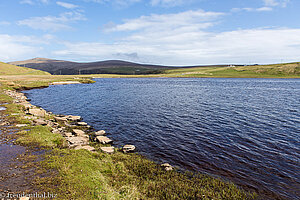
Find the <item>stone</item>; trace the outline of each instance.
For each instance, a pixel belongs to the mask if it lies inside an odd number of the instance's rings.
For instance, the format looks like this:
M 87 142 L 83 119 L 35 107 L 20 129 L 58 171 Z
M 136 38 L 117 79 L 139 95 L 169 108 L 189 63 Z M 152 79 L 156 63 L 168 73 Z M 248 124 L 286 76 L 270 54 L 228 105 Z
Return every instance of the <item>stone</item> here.
M 54 116 L 54 119 L 58 122 L 63 122 L 67 121 L 67 118 L 65 117 Z
M 95 151 L 95 148 L 88 145 L 84 146 L 78 146 L 74 148 L 75 150 L 84 149 L 90 151 Z
M 15 126 L 19 128 L 29 126 L 26 124 L 18 124 Z
M 105 153 L 114 153 L 114 147 L 100 147 L 101 150 Z
M 173 170 L 173 168 L 169 163 L 165 163 L 163 164 L 160 165 L 167 171 L 169 171 Z
M 73 134 L 69 132 L 65 132 L 64 131 L 63 136 L 68 137 L 72 137 L 73 135 Z
M 85 122 L 77 122 L 76 124 L 80 126 L 86 126 L 89 125 Z
M 23 106 L 24 106 L 25 110 L 29 109 L 33 107 L 30 103 L 26 102 L 22 103 L 19 104 Z
M 96 134 L 94 135 L 99 136 L 103 136 L 107 133 L 103 130 L 101 130 L 94 133 Z
M 44 125 L 42 126 L 47 125 L 47 122 L 41 119 L 36 119 L 32 121 L 37 125 Z
M 99 143 L 106 144 L 112 143 L 113 141 L 112 140 L 105 136 L 97 136 L 96 139 Z
M 1 124 L 0 122 L 0 126 L 5 126 L 11 124 L 8 122 L 2 122 Z
M 125 145 L 122 149 L 124 153 L 132 152 L 137 148 L 133 145 Z
M 79 129 L 73 129 L 73 133 L 77 136 L 81 136 L 85 135 L 85 132 Z
M 61 130 L 54 128 L 52 131 L 52 133 L 57 134 L 57 133 L 61 133 Z
M 67 138 L 66 138 L 68 142 L 69 142 L 71 147 L 73 147 L 81 145 L 88 145 L 89 141 L 89 139 L 85 137 L 69 137 Z
M 29 109 L 29 113 L 32 115 L 40 117 L 45 117 L 46 113 L 47 112 L 41 109 Z
M 82 119 L 81 116 L 75 116 L 70 115 L 66 116 L 67 120 L 72 121 L 80 121 Z

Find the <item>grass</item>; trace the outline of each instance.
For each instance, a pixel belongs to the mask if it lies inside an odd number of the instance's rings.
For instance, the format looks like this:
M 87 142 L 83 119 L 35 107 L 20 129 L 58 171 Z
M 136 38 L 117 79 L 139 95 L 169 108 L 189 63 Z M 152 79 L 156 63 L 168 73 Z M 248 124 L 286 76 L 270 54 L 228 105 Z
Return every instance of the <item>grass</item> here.
M 49 73 L 38 70 L 22 67 L 17 66 L 8 64 L 6 63 L 0 62 L 0 74 L 5 75 L 21 75 L 19 74 L 26 75 L 49 75 Z
M 230 78 L 300 78 L 300 63 L 288 63 L 286 64 L 262 65 L 248 66 L 226 67 L 206 67 L 184 68 L 174 69 L 170 70 L 166 70 L 164 75 L 168 77 L 207 77 Z

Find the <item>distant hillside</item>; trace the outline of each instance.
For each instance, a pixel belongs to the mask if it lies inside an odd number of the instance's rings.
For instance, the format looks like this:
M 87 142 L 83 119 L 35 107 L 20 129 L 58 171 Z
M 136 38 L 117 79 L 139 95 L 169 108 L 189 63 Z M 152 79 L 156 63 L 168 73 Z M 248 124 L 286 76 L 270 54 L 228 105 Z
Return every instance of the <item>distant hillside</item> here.
M 49 73 L 42 71 L 28 68 L 22 67 L 17 66 L 1 62 L 0 63 L 0 75 L 33 75 L 49 75 Z
M 25 66 L 29 68 L 41 70 L 46 71 L 52 74 L 61 75 L 87 74 L 155 74 L 162 73 L 164 70 L 172 68 L 170 67 L 154 65 L 140 64 L 129 62 L 117 60 L 102 61 L 98 62 L 80 63 L 60 60 L 56 60 L 43 58 L 35 58 L 30 60 L 11 62 L 9 63 L 12 64 L 21 66 Z
M 281 63 L 283 64 L 260 65 L 242 66 L 220 67 L 202 67 L 184 68 L 180 68 L 168 70 L 165 71 L 166 75 L 170 77 L 218 77 L 241 78 L 300 78 L 300 63 Z

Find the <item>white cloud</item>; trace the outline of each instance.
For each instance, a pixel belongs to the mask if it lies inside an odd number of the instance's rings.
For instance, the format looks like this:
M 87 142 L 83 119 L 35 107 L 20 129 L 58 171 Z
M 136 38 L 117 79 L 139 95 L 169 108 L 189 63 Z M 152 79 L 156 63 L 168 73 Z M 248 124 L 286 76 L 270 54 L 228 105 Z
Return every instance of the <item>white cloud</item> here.
M 77 11 L 72 11 L 74 12 L 67 12 L 63 13 L 58 16 L 54 16 L 36 17 L 31 17 L 31 18 L 18 21 L 18 25 L 25 25 L 30 27 L 34 29 L 44 30 L 45 31 L 49 30 L 54 31 L 69 29 L 71 29 L 71 27 L 68 23 L 73 22 L 84 20 L 86 19 L 82 13 Z
M 97 60 L 123 58 L 121 55 L 139 55 L 135 57 L 128 57 L 128 60 L 147 63 L 171 65 L 194 65 L 199 64 L 238 63 L 242 64 L 257 63 L 274 63 L 278 62 L 282 59 L 291 61 L 300 59 L 300 37 L 300 29 L 247 29 L 245 30 L 240 30 L 217 33 L 191 30 L 172 32 L 145 32 L 136 34 L 112 44 L 96 43 L 65 43 L 65 49 L 53 52 L 57 56 L 61 56 L 76 60 Z
M 0 34 L 0 60 L 5 62 L 19 60 L 26 59 L 32 57 L 37 57 L 37 55 L 40 55 L 43 48 L 42 46 L 45 45 L 50 44 L 51 42 L 54 38 L 54 36 L 47 34 L 49 35 L 44 35 L 40 37 L 30 36 L 16 35 Z
M 0 25 L 10 25 L 11 23 L 7 21 L 0 21 Z
M 69 3 L 57 1 L 56 4 L 65 8 L 69 9 L 73 9 L 79 7 L 77 5 Z
M 169 7 L 176 6 L 184 4 L 190 3 L 194 0 L 151 0 L 151 2 L 150 2 L 152 6 L 165 6 Z
M 87 2 L 103 3 L 110 3 L 115 6 L 120 8 L 121 7 L 126 7 L 132 4 L 137 3 L 143 1 L 141 0 L 84 0 Z
M 20 2 L 21 4 L 25 4 L 34 5 L 34 2 L 31 0 L 21 0 Z
M 262 7 L 258 8 L 234 8 L 230 10 L 233 12 L 240 12 L 244 11 L 251 12 L 262 12 L 267 11 L 271 11 L 274 9 L 271 7 Z
M 112 31 L 134 31 L 151 29 L 152 30 L 163 30 L 170 31 L 178 29 L 203 29 L 213 25 L 213 21 L 225 13 L 211 12 L 206 12 L 202 10 L 197 10 L 195 11 L 188 11 L 175 14 L 165 14 L 161 15 L 153 14 L 149 16 L 142 16 L 136 19 L 124 20 L 124 24 L 114 25 L 110 24 L 110 25 L 106 27 L 105 31 L 111 32 Z
M 43 4 L 49 4 L 50 2 L 50 0 L 21 0 L 20 3 L 23 4 L 27 4 L 31 5 L 40 4 L 38 3 Z
M 263 0 L 264 4 L 267 6 L 277 6 L 286 7 L 290 0 Z
M 124 21 L 124 23 L 108 27 L 106 31 L 117 32 L 125 32 L 126 36 L 115 40 L 115 42 L 111 44 L 97 42 L 93 43 L 65 43 L 65 48 L 54 52 L 55 55 L 65 57 L 76 60 L 85 60 L 122 59 L 127 56 L 128 60 L 147 63 L 171 65 L 188 65 L 205 64 L 228 63 L 249 63 L 249 61 L 258 63 L 277 62 L 279 58 L 290 59 L 299 59 L 300 51 L 299 47 L 300 43 L 300 29 L 254 29 L 238 30 L 222 32 L 211 32 L 206 28 L 213 26 L 218 23 L 218 19 L 225 14 L 221 13 L 216 13 L 199 11 L 188 11 L 175 14 L 142 16 L 138 18 Z

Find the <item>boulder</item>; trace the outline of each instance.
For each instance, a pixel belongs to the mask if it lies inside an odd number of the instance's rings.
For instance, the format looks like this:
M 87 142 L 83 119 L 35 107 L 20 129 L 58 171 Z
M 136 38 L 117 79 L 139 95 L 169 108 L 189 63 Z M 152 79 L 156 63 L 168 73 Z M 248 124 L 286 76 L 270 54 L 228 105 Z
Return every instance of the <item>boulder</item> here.
M 94 135 L 99 136 L 103 136 L 107 133 L 103 130 L 101 130 L 94 133 L 96 134 Z
M 78 146 L 74 148 L 75 150 L 84 149 L 90 151 L 95 151 L 95 148 L 88 145 L 84 145 L 86 146 Z
M 97 136 L 96 138 L 96 142 L 97 141 L 100 143 L 104 144 L 108 144 L 114 142 L 112 140 L 105 136 Z
M 114 147 L 100 147 L 101 150 L 105 153 L 114 153 Z
M 47 122 L 41 119 L 36 119 L 32 121 L 37 125 L 44 125 L 42 126 L 47 125 Z
M 46 113 L 46 111 L 41 109 L 29 109 L 29 114 L 40 117 L 45 117 Z
M 165 164 L 161 164 L 161 168 L 162 166 L 166 171 L 170 171 L 174 169 L 173 168 L 169 163 L 163 163 Z
M 133 145 L 125 145 L 122 149 L 124 153 L 132 152 L 137 148 Z
M 85 135 L 85 132 L 79 129 L 73 129 L 73 133 L 77 136 L 81 136 Z

